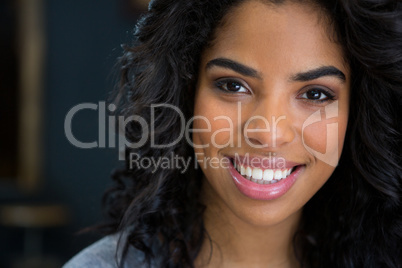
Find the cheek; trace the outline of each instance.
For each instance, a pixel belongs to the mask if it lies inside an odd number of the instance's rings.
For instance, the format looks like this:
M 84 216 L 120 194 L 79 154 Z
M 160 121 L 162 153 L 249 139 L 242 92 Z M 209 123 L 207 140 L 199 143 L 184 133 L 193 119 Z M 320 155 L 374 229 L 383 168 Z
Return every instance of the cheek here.
M 302 129 L 303 145 L 306 150 L 310 152 L 315 158 L 325 163 L 334 167 L 337 166 L 343 146 L 347 123 L 348 116 L 347 111 L 343 113 L 339 113 L 336 117 L 326 119 L 325 114 L 321 113 L 322 119 L 306 126 Z
M 224 148 L 230 135 L 226 129 L 230 128 L 230 125 L 226 119 L 227 115 L 223 116 L 225 111 L 218 105 L 217 105 L 213 98 L 208 98 L 208 95 L 203 97 L 199 96 L 194 107 L 193 136 L 192 134 L 193 140 L 194 152 L 200 167 L 208 181 L 213 185 L 219 184 L 223 182 L 222 180 L 218 180 L 212 179 L 217 177 L 216 172 L 220 166 L 225 165 L 219 155 L 219 148 Z
M 195 119 L 193 123 L 193 128 L 196 132 L 193 132 L 193 143 L 197 145 L 209 145 L 205 149 L 211 150 L 214 148 L 221 148 L 229 146 L 233 146 L 235 131 L 237 123 L 237 117 L 236 110 L 231 107 L 227 107 L 221 103 L 215 103 L 214 98 L 200 98 L 196 103 L 194 111 Z M 196 152 L 197 148 L 195 148 Z
M 326 152 L 327 139 L 327 120 L 323 121 L 321 121 L 310 125 L 305 127 L 302 132 L 303 136 L 303 145 L 308 148 L 310 148 L 315 151 L 322 153 Z M 332 137 L 328 137 L 329 138 L 334 138 Z

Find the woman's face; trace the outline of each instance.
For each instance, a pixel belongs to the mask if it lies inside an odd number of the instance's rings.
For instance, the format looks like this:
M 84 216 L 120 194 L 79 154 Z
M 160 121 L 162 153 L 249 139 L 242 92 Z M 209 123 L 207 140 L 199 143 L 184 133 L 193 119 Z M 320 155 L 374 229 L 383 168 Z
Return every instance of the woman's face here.
M 196 90 L 193 130 L 193 141 L 199 165 L 204 174 L 203 193 L 205 205 L 219 207 L 222 213 L 234 216 L 254 225 L 265 226 L 281 222 L 300 212 L 303 206 L 327 180 L 333 172 L 342 150 L 348 117 L 350 82 L 350 72 L 343 56 L 341 47 L 330 38 L 332 34 L 325 16 L 309 6 L 290 3 L 279 5 L 266 4 L 259 1 L 248 1 L 230 11 L 217 31 L 212 45 L 205 49 L 201 58 L 198 83 Z

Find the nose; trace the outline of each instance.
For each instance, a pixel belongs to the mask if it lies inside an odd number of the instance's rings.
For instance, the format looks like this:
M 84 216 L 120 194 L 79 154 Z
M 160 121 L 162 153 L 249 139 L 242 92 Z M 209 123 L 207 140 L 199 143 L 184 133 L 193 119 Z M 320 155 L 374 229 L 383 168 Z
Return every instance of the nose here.
M 246 142 L 251 146 L 255 148 L 270 148 L 270 149 L 282 146 L 293 141 L 295 137 L 295 129 L 292 122 L 291 114 L 288 107 L 289 106 L 286 100 L 282 100 L 279 98 L 272 97 L 265 100 L 261 100 L 256 103 L 250 117 L 246 121 L 243 126 L 243 132 Z

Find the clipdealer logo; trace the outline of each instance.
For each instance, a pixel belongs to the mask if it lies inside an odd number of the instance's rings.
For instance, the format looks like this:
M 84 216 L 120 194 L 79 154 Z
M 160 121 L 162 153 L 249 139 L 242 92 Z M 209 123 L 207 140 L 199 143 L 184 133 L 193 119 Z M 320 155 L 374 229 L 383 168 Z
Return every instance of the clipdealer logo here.
M 270 146 L 266 144 L 259 145 L 250 143 L 248 137 L 247 133 L 258 132 L 270 132 L 272 139 L 271 147 L 276 147 L 276 132 L 278 123 L 287 117 L 283 115 L 277 118 L 272 116 L 271 121 L 271 125 L 265 117 L 258 115 L 250 117 L 245 124 L 244 130 L 235 130 L 232 118 L 222 115 L 213 118 L 214 121 L 221 120 L 225 120 L 230 124 L 228 128 L 219 129 L 212 134 L 211 144 L 194 144 L 191 138 L 191 133 L 212 131 L 211 122 L 205 117 L 197 115 L 191 118 L 186 123 L 184 114 L 178 107 L 168 104 L 152 104 L 150 107 L 150 124 L 142 117 L 138 115 L 134 115 L 126 117 L 122 116 L 107 115 L 108 112 L 114 112 L 116 108 L 115 104 L 110 104 L 106 107 L 106 103 L 101 101 L 97 104 L 93 103 L 85 103 L 79 104 L 70 109 L 66 115 L 64 123 L 64 129 L 67 140 L 73 145 L 78 148 L 84 149 L 99 148 L 120 148 L 119 160 L 125 160 L 124 148 L 128 147 L 133 149 L 142 147 L 150 140 L 150 146 L 153 148 L 167 148 L 176 145 L 181 139 L 185 138 L 188 144 L 195 148 L 205 148 L 211 145 L 217 148 L 229 147 L 241 147 L 242 141 L 240 134 L 235 144 L 234 139 L 234 131 L 242 132 L 248 145 L 257 148 L 264 148 Z M 302 126 L 302 142 L 307 151 L 323 162 L 335 167 L 338 162 L 338 122 L 328 123 L 326 127 L 326 148 L 324 153 L 319 152 L 310 147 L 305 140 L 305 129 L 310 126 L 321 121 L 338 117 L 338 101 L 335 101 L 312 113 L 305 121 Z M 180 132 L 177 138 L 167 144 L 156 144 L 154 135 L 155 129 L 155 109 L 170 109 L 177 113 L 180 119 L 180 124 L 176 127 L 180 128 Z M 79 141 L 74 135 L 72 129 L 72 122 L 77 113 L 86 109 L 98 111 L 98 135 L 97 140 L 86 142 Z M 127 141 L 125 134 L 126 125 L 133 122 L 138 123 L 141 128 L 141 137 L 138 141 L 134 143 Z M 222 132 L 228 132 L 230 139 L 226 144 L 218 144 L 216 141 L 216 135 Z M 256 129 L 250 128 L 250 123 L 254 120 L 261 120 L 265 125 L 264 129 Z M 192 124 L 194 120 L 203 120 L 205 123 L 205 128 L 197 129 L 192 128 Z M 239 102 L 237 108 L 237 125 L 241 125 L 241 103 Z
M 331 166 L 336 167 L 338 163 L 339 148 L 338 139 L 338 122 L 326 124 L 326 146 L 325 153 L 318 152 L 307 145 L 304 138 L 304 133 L 305 128 L 315 123 L 325 120 L 338 117 L 338 101 L 334 101 L 333 103 L 326 105 L 322 117 L 322 109 L 316 111 L 307 118 L 304 122 L 302 128 L 302 142 L 304 147 L 312 154 L 318 159 Z

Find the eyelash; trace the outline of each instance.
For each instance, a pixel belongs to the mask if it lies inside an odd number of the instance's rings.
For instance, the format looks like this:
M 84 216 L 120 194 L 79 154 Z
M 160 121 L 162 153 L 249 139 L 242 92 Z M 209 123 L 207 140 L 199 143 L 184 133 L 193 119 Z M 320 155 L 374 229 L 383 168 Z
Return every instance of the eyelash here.
M 312 87 L 297 96 L 301 99 L 305 99 L 308 101 L 319 103 L 321 103 L 334 100 L 336 96 L 328 90 L 322 88 L 316 87 Z M 241 93 L 247 93 L 251 92 L 247 89 L 247 87 L 243 85 L 243 83 L 237 80 L 233 79 L 220 79 L 222 80 L 215 81 L 215 87 L 222 91 L 223 91 L 230 94 Z M 306 95 L 306 97 L 301 97 L 312 91 L 315 91 L 320 94 L 320 98 L 324 95 L 327 96 L 323 99 L 309 99 Z M 229 83 L 233 83 L 238 85 L 239 86 L 245 89 L 242 91 L 232 91 L 227 88 Z
M 243 83 L 234 79 L 220 79 L 222 80 L 215 81 L 215 87 L 222 91 L 232 94 L 239 93 L 249 93 L 249 91 L 246 86 L 243 85 Z M 244 91 L 232 91 L 227 88 L 227 86 L 229 83 L 233 83 L 238 85 L 243 88 L 244 88 Z
M 334 100 L 336 96 L 328 90 L 322 88 L 316 87 L 312 87 L 297 96 L 302 99 L 306 99 L 308 101 L 314 102 L 318 103 L 329 102 Z M 315 91 L 320 94 L 320 98 L 323 95 L 327 96 L 324 99 L 310 99 L 306 97 L 301 97 L 312 91 Z

